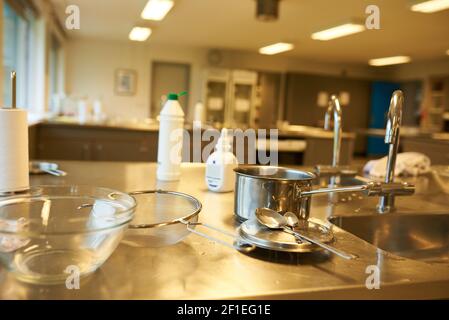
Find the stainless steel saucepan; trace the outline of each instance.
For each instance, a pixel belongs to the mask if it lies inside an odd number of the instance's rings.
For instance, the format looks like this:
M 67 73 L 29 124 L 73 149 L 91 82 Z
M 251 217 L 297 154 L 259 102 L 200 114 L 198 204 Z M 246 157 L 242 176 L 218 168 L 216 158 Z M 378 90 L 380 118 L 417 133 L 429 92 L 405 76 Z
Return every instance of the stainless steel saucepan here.
M 308 214 L 310 209 L 310 197 L 306 197 L 299 200 L 297 196 L 297 190 L 310 190 L 312 186 L 312 182 L 316 177 L 313 173 L 271 166 L 243 166 L 235 169 L 236 175 L 234 212 L 239 220 L 246 220 L 255 217 L 256 208 L 268 208 L 280 212 L 293 212 L 298 214 L 303 218 L 308 218 Z
M 308 219 L 309 215 L 311 200 L 310 195 L 335 192 L 363 192 L 369 196 L 377 196 L 387 194 L 406 195 L 414 193 L 414 186 L 404 183 L 391 183 L 387 184 L 379 182 L 368 182 L 362 185 L 339 187 L 341 188 L 324 188 L 312 190 L 313 180 L 317 178 L 315 174 L 309 172 L 273 166 L 242 166 L 235 169 L 236 176 L 234 212 L 239 220 L 242 221 L 255 217 L 256 208 L 268 208 L 281 213 L 289 212 L 293 212 L 297 214 L 299 218 Z

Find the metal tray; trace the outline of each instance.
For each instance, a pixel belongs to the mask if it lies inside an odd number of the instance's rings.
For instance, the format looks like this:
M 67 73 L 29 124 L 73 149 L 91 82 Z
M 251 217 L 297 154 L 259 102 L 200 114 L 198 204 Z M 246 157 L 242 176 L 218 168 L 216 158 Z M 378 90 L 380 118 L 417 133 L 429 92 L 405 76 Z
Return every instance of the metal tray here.
M 323 249 L 316 245 L 301 240 L 281 230 L 272 230 L 262 225 L 254 219 L 243 222 L 238 230 L 239 236 L 244 240 L 260 248 L 277 251 L 303 253 L 322 251 Z M 334 235 L 330 228 L 328 227 L 322 222 L 316 219 L 310 219 L 301 226 L 294 229 L 302 233 L 306 233 L 311 237 L 319 239 L 322 243 L 330 243 L 334 241 Z

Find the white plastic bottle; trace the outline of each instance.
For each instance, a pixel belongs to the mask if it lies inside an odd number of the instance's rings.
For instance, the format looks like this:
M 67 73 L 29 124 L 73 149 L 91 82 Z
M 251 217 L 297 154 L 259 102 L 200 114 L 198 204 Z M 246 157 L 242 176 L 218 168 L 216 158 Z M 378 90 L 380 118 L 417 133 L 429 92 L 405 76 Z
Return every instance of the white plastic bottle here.
M 206 183 L 209 189 L 210 190 L 216 192 L 229 192 L 234 189 L 235 179 L 235 174 L 232 170 L 238 166 L 238 161 L 232 151 L 232 136 L 228 136 L 228 132 L 225 128 L 221 130 L 221 135 L 215 147 L 215 152 L 212 153 L 207 160 L 206 165 Z
M 181 174 L 180 167 L 182 159 L 183 132 L 184 124 L 184 113 L 181 106 L 178 101 L 178 97 L 184 94 L 177 94 L 169 93 L 166 102 L 163 107 L 159 117 L 160 126 L 159 127 L 158 152 L 158 156 L 157 179 L 165 181 L 174 181 L 179 180 Z
M 204 116 L 204 107 L 203 103 L 199 101 L 199 102 L 196 103 L 194 110 L 193 125 L 194 129 L 200 129 L 202 124 L 204 124 L 205 121 Z

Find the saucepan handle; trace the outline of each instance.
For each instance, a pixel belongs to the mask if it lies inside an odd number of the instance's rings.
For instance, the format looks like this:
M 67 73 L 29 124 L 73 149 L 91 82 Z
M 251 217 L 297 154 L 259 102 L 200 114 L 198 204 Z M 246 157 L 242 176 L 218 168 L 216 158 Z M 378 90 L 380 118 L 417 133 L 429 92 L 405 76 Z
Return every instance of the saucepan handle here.
M 255 245 L 248 243 L 244 241 L 234 234 L 229 232 L 207 224 L 200 222 L 192 222 L 182 221 L 186 226 L 189 231 L 197 235 L 225 246 L 230 248 L 235 249 L 241 252 L 247 253 L 252 251 L 256 248 Z M 234 240 L 232 244 L 223 240 L 217 238 L 196 230 L 192 227 L 197 227 L 199 226 L 215 231 L 224 235 Z
M 365 184 L 367 185 L 351 186 L 336 188 L 322 188 L 314 190 L 307 191 L 303 191 L 300 193 L 300 197 L 305 197 L 317 194 L 333 193 L 333 192 L 337 193 L 350 192 L 365 192 L 369 190 L 370 188 L 369 184 Z
M 415 186 L 411 184 L 403 182 L 404 183 L 392 183 L 372 182 L 372 181 L 362 185 L 342 187 L 338 188 L 323 188 L 314 190 L 306 191 L 302 191 L 299 196 L 304 197 L 310 196 L 314 194 L 332 193 L 353 192 L 364 192 L 368 196 L 402 195 L 412 195 L 415 190 Z

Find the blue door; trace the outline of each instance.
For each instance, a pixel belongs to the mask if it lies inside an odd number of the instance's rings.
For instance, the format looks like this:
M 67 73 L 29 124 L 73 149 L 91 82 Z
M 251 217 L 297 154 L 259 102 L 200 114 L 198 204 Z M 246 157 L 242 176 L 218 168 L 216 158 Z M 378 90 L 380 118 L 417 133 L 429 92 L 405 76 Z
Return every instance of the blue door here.
M 372 82 L 371 101 L 370 122 L 369 127 L 376 129 L 385 129 L 386 117 L 389 107 L 391 96 L 394 91 L 400 89 L 400 84 L 391 82 Z M 368 136 L 368 150 L 367 152 L 369 156 L 383 156 L 387 154 L 388 150 L 388 145 L 384 144 L 384 137 L 376 137 Z

